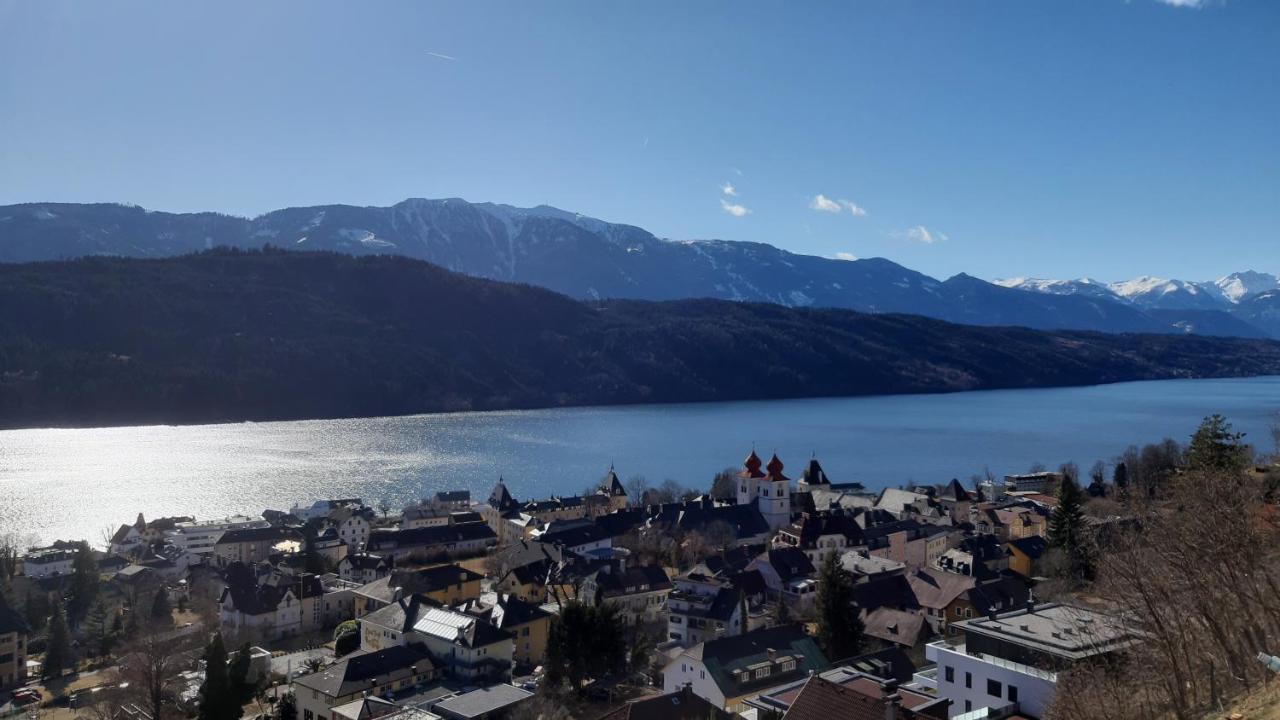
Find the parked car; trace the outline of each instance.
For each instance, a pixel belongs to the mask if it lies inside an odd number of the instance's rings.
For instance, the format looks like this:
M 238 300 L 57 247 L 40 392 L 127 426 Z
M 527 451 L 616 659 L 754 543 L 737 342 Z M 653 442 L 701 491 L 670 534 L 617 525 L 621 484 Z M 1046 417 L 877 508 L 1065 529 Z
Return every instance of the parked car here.
M 42 696 L 39 691 L 31 688 L 23 688 L 12 692 L 12 698 L 13 702 L 18 705 L 26 705 L 42 701 Z

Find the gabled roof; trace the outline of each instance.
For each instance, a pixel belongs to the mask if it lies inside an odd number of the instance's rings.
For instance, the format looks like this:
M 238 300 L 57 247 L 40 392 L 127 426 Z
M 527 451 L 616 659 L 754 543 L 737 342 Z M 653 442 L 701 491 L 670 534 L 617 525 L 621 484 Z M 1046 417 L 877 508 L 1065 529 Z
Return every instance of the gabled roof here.
M 460 611 L 483 620 L 500 629 L 512 628 L 552 616 L 537 605 L 522 601 L 510 594 L 498 594 L 494 604 L 487 604 L 478 600 L 469 601 L 458 606 Z
M 545 532 L 539 535 L 539 540 L 568 547 L 574 547 L 604 540 L 610 537 L 604 530 L 590 521 L 557 521 L 550 524 Z
M 496 540 L 497 536 L 487 524 L 481 522 L 408 529 L 382 529 L 374 530 L 370 533 L 368 546 L 371 550 L 409 548 L 491 539 Z
M 488 498 L 488 503 L 493 507 L 501 511 L 505 511 L 515 506 L 516 502 L 512 495 L 511 495 L 501 477 Z
M 1044 555 L 1048 548 L 1046 539 L 1038 535 L 1034 535 L 1010 541 L 1006 544 L 1015 548 L 1024 555 L 1033 560 L 1038 559 Z
M 598 591 L 603 598 L 618 597 L 633 594 L 671 590 L 672 584 L 665 571 L 660 565 L 648 565 L 650 566 L 629 567 L 623 572 L 600 570 L 593 575 Z
M 809 514 L 801 518 L 796 522 L 781 530 L 800 539 L 800 546 L 807 549 L 815 547 L 815 543 L 823 536 L 842 535 L 854 544 L 860 543 L 863 537 L 862 528 L 854 521 L 853 517 L 840 511 Z
M 436 667 L 425 647 L 419 644 L 401 646 L 394 646 L 371 652 L 358 652 L 320 672 L 302 676 L 294 680 L 296 684 L 331 697 L 340 697 L 369 689 L 372 680 L 385 677 L 397 671 L 406 671 L 416 667 L 418 675 Z
M 612 465 L 601 482 L 601 489 L 608 495 L 614 497 L 626 497 L 627 494 Z
M 815 674 L 806 681 L 783 716 L 784 720 L 881 720 L 889 716 L 905 720 L 930 717 L 947 718 L 947 705 L 913 692 L 907 698 L 899 694 L 895 686 L 883 684 L 879 678 L 855 675 L 839 683 Z M 907 707 L 908 701 L 931 706 L 931 712 L 922 707 L 920 711 Z
M 796 625 L 785 625 L 703 642 L 686 651 L 684 655 L 703 662 L 710 676 L 726 697 L 736 696 L 780 684 L 803 677 L 826 666 L 827 660 L 812 637 L 806 634 Z M 771 662 L 775 661 L 790 660 L 795 662 L 795 668 L 786 672 L 776 667 L 765 677 L 756 679 L 753 672 L 741 673 L 749 668 L 753 669 L 762 663 Z
M 0 598 L 0 635 L 11 633 L 16 633 L 24 635 L 30 634 L 31 629 L 22 614 L 8 606 L 2 598 Z
M 111 544 L 121 544 L 125 542 L 131 533 L 135 533 L 138 529 L 132 525 L 121 525 L 117 531 L 113 535 L 111 539 Z
M 922 568 L 907 574 L 907 580 L 920 607 L 935 609 L 945 608 L 977 584 L 975 578 L 939 570 Z
M 811 458 L 801 475 L 800 480 L 809 485 L 830 485 L 830 481 L 816 458 Z
M 875 638 L 913 648 L 922 638 L 925 630 L 925 618 L 920 613 L 882 607 L 862 614 L 865 634 Z
M 290 528 L 268 526 L 263 528 L 250 528 L 229 530 L 221 534 L 215 545 L 225 545 L 252 542 L 277 542 L 287 540 L 302 540 L 302 535 Z
M 765 559 L 778 575 L 783 582 L 799 577 L 810 577 L 816 573 L 816 569 L 809 558 L 802 550 L 795 548 L 778 548 L 768 550 Z
M 730 720 L 735 716 L 692 692 L 687 687 L 668 694 L 634 700 L 601 716 L 598 720 Z
M 961 485 L 958 480 L 953 478 L 940 495 L 941 498 L 958 502 L 970 501 L 973 499 L 972 494 Z
M 357 570 L 376 570 L 387 567 L 385 560 L 380 556 L 368 553 L 358 553 L 356 554 L 349 554 L 344 557 L 342 562 L 347 563 Z

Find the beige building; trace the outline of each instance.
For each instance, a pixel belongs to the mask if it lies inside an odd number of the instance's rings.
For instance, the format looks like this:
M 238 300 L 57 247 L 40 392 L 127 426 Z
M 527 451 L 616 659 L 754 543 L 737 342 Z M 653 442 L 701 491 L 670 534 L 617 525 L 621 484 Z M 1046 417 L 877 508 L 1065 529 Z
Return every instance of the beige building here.
M 30 630 L 20 613 L 7 607 L 0 600 L 0 690 L 22 684 L 26 678 L 27 644 Z

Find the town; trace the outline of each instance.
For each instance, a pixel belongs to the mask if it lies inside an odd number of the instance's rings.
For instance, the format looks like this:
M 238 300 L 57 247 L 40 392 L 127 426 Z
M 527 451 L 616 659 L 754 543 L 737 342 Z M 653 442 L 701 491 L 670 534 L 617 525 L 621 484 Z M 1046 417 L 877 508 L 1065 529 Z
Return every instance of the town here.
M 0 563 L 0 716 L 149 720 L 182 716 L 213 720 L 255 717 L 288 720 L 430 720 L 436 718 L 784 718 L 851 717 L 946 719 L 1076 717 L 1058 685 L 1073 682 L 1072 697 L 1084 702 L 1100 687 L 1081 680 L 1158 640 L 1139 612 L 1107 595 L 1102 569 L 1140 532 L 1161 533 L 1161 498 L 1194 507 L 1183 486 L 1212 487 L 1211 477 L 1245 478 L 1271 493 L 1280 471 L 1258 457 L 1215 415 L 1185 447 L 1173 441 L 1128 450 L 1107 474 L 1100 462 L 1083 478 L 1076 466 L 871 492 L 859 483 L 834 481 L 816 456 L 790 466 L 751 450 L 740 465 L 715 474 L 705 491 L 622 479 L 612 466 L 590 490 L 578 496 L 520 500 L 501 479 L 484 499 L 464 490 L 439 492 L 397 512 L 354 498 L 325 499 L 248 518 L 137 517 L 94 544 L 78 539 L 29 549 L 6 537 Z M 1246 495 L 1218 503 L 1224 513 L 1252 512 L 1272 502 Z M 1272 671 L 1246 656 L 1221 672 L 1254 677 Z M 1179 587 L 1195 604 L 1193 571 Z M 1141 568 L 1129 568 L 1131 583 L 1148 582 Z

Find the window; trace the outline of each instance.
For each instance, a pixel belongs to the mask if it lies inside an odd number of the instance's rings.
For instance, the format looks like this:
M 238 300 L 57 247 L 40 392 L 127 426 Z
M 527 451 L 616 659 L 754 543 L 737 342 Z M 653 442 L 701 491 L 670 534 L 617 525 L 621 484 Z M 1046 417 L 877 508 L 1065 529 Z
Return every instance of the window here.
M 970 672 L 965 672 L 965 688 L 972 688 L 972 676 Z
M 796 666 L 796 662 L 793 660 L 788 660 L 781 664 L 780 672 L 786 672 L 795 670 Z
M 700 671 L 700 679 L 705 679 L 706 675 L 705 676 L 705 671 Z
M 972 702 L 969 700 L 965 700 L 965 712 L 971 712 L 972 710 Z
M 988 678 L 987 683 L 987 694 L 993 697 L 1000 698 L 1002 694 L 1002 682 Z
M 1016 685 L 1008 684 L 1007 687 L 1007 699 L 1011 702 L 1018 702 L 1018 689 Z
M 313 720 L 315 714 L 310 710 L 304 710 L 304 720 Z
M 944 681 L 948 683 L 954 683 L 954 668 L 950 666 L 944 666 Z

